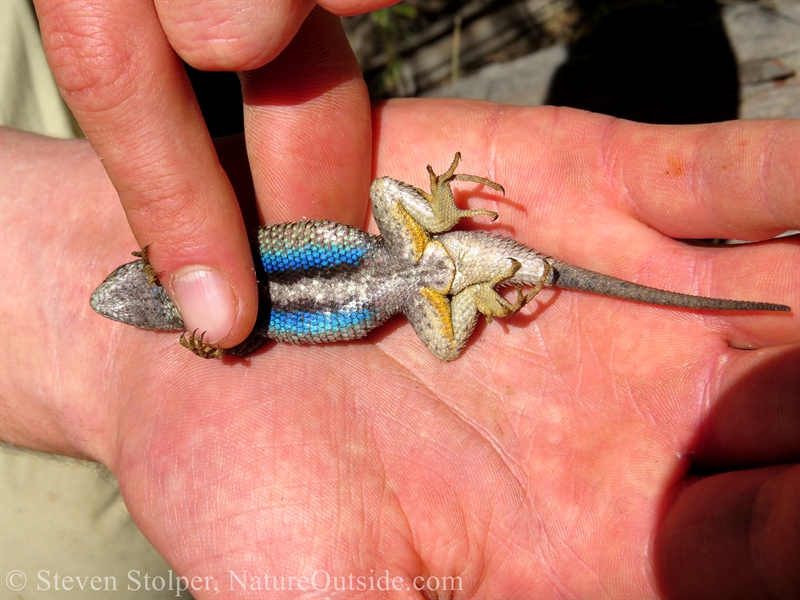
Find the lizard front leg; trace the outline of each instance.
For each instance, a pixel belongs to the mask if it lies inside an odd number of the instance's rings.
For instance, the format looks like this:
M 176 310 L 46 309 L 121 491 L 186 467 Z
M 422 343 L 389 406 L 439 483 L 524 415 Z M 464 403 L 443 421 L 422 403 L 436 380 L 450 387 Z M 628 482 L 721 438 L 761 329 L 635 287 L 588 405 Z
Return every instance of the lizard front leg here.
M 223 349 L 206 345 L 203 340 L 204 333 L 197 337 L 197 330 L 188 334 L 184 333 L 180 337 L 179 341 L 181 345 L 199 357 L 204 359 L 221 358 L 225 356 L 246 357 L 263 345 L 267 338 L 259 330 L 258 325 L 244 341 L 237 345 L 227 349 Z
M 440 233 L 451 230 L 460 219 L 477 216 L 488 216 L 495 221 L 499 215 L 495 212 L 484 209 L 468 210 L 460 210 L 456 205 L 452 190 L 450 186 L 453 181 L 466 181 L 483 184 L 504 194 L 504 189 L 500 184 L 479 176 L 464 174 L 454 174 L 461 157 L 460 152 L 457 152 L 450 166 L 446 172 L 440 175 L 436 175 L 431 165 L 426 165 L 430 180 L 430 193 L 417 189 L 418 193 L 426 200 L 428 210 L 421 210 L 417 203 L 406 207 L 410 214 L 431 233 Z
M 449 169 L 441 175 L 436 175 L 431 166 L 427 166 L 430 178 L 431 191 L 427 192 L 388 177 L 380 177 L 373 182 L 370 192 L 373 214 L 384 240 L 396 255 L 419 261 L 432 235 L 451 230 L 462 218 L 484 215 L 496 219 L 497 213 L 484 209 L 470 210 L 461 210 L 456 206 L 451 186 L 452 181 L 468 181 L 483 184 L 504 193 L 503 187 L 492 181 L 479 176 L 453 173 L 460 159 L 460 153 L 457 153 Z

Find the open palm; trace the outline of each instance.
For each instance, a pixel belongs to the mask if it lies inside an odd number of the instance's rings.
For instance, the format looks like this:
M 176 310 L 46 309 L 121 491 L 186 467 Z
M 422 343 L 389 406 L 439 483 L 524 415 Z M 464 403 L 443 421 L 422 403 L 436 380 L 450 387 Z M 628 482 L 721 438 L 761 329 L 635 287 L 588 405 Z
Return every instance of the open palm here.
M 177 345 L 177 336 L 140 331 L 103 320 L 88 310 L 88 293 L 134 246 L 108 188 L 70 207 L 98 224 L 90 239 L 70 237 L 73 250 L 65 260 L 79 266 L 70 303 L 56 303 L 53 319 L 70 319 L 83 356 L 76 381 L 91 382 L 83 426 L 88 431 L 82 452 L 107 464 L 118 477 L 125 500 L 141 529 L 180 574 L 190 579 L 195 597 L 264 597 L 276 585 L 287 596 L 367 597 L 388 585 L 387 597 L 479 598 L 681 594 L 715 590 L 788 595 L 798 582 L 790 567 L 798 517 L 763 506 L 764 522 L 737 521 L 733 515 L 755 512 L 756 499 L 780 504 L 800 483 L 800 409 L 798 403 L 800 249 L 795 238 L 723 249 L 684 244 L 669 238 L 766 238 L 796 226 L 800 176 L 787 166 L 797 159 L 798 123 L 746 123 L 678 128 L 643 126 L 564 109 L 509 109 L 473 103 L 424 101 L 391 103 L 375 111 L 376 142 L 372 175 L 388 175 L 423 187 L 427 162 L 441 172 L 458 149 L 464 158 L 459 171 L 488 177 L 506 186 L 506 198 L 472 184 L 459 184 L 458 203 L 499 211 L 497 224 L 465 222 L 464 226 L 490 228 L 564 261 L 648 285 L 689 293 L 790 304 L 793 314 L 716 313 L 654 307 L 578 293 L 546 291 L 514 318 L 479 325 L 463 356 L 450 364 L 435 360 L 401 317 L 359 342 L 305 347 L 269 344 L 247 360 L 202 361 Z

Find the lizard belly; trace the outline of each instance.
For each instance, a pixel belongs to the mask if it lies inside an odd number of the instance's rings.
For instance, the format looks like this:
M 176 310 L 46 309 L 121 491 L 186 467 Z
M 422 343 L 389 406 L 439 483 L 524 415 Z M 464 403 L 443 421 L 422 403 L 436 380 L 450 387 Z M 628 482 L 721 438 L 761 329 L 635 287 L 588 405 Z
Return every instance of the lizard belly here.
M 281 224 L 261 229 L 259 233 L 259 249 L 267 280 L 269 318 L 261 320 L 262 335 L 279 341 L 301 343 L 316 343 L 360 338 L 387 319 L 386 310 L 370 284 L 374 270 L 370 265 L 381 262 L 382 248 L 379 239 L 352 227 L 336 223 L 317 221 L 295 223 Z
M 372 236 L 348 226 L 326 222 L 302 222 L 265 228 L 259 233 L 260 252 L 265 271 L 268 315 L 259 320 L 259 335 L 283 342 L 304 343 L 333 342 L 360 338 L 395 314 L 402 312 L 422 292 L 432 290 L 439 294 L 447 294 L 455 273 L 453 262 L 443 246 L 435 240 L 428 242 L 421 256 L 416 259 Z
M 277 341 L 300 343 L 316 343 L 348 340 L 362 338 L 372 329 L 380 325 L 396 312 L 391 304 L 391 290 L 373 279 L 362 268 L 355 277 L 338 276 L 322 278 L 314 274 L 288 278 L 281 274 L 271 277 L 269 283 L 269 321 L 266 336 Z

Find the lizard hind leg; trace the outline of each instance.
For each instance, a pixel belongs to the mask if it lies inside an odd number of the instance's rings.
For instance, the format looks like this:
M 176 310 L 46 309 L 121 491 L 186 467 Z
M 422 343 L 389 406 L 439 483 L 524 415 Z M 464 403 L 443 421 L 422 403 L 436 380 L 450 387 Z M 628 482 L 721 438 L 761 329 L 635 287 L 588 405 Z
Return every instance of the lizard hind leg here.
M 524 293 L 521 283 L 510 281 L 522 266 L 519 261 L 513 258 L 508 258 L 510 264 L 507 269 L 500 271 L 493 277 L 487 281 L 475 283 L 462 291 L 456 296 L 466 295 L 475 305 L 478 311 L 485 316 L 488 322 L 492 322 L 494 317 L 504 318 L 514 315 L 536 296 L 542 288 L 549 272 L 545 272 L 536 285 L 528 294 Z M 516 290 L 516 298 L 514 302 L 510 302 L 496 291 L 496 286 L 510 283 Z
M 471 285 L 457 294 L 452 300 L 453 324 L 454 331 L 459 328 L 459 317 L 455 316 L 457 311 L 463 311 L 462 304 L 467 303 L 474 305 L 476 311 L 484 315 L 490 324 L 494 317 L 503 318 L 512 316 L 518 312 L 536 296 L 544 286 L 551 271 L 551 266 L 547 261 L 543 261 L 545 265 L 542 274 L 536 284 L 528 293 L 524 292 L 521 284 L 515 281 L 510 281 L 521 267 L 521 263 L 513 258 L 509 258 L 510 264 L 507 270 L 500 272 L 490 280 Z M 517 293 L 514 302 L 510 302 L 496 291 L 496 287 L 505 283 L 512 285 Z
M 495 212 L 484 209 L 462 210 L 457 208 L 451 187 L 452 181 L 466 181 L 483 184 L 504 194 L 504 189 L 500 184 L 479 176 L 463 174 L 454 174 L 461 157 L 460 152 L 457 152 L 448 170 L 440 175 L 437 175 L 429 164 L 427 168 L 430 180 L 430 193 L 417 189 L 418 193 L 426 200 L 434 218 L 420 220 L 418 216 L 414 215 L 426 229 L 432 233 L 439 233 L 448 231 L 454 227 L 460 219 L 478 216 L 488 216 L 495 221 L 499 215 Z
M 487 282 L 472 285 L 450 298 L 444 297 L 447 301 L 448 310 L 446 316 L 442 319 L 440 308 L 433 327 L 429 325 L 423 328 L 415 327 L 420 337 L 434 354 L 443 360 L 453 360 L 460 355 L 473 332 L 478 321 L 478 315 L 483 314 L 490 323 L 493 317 L 507 317 L 512 315 L 525 305 L 526 297 L 519 284 L 513 284 L 517 291 L 517 299 L 512 304 L 495 291 L 493 284 Z M 433 311 L 427 310 L 429 316 Z
M 419 337 L 430 351 L 439 359 L 447 361 L 456 359 L 461 353 L 477 322 L 478 312 L 474 303 L 457 301 L 458 296 L 452 298 L 425 287 L 409 304 L 404 311 L 410 323 Z
M 490 323 L 494 317 L 508 317 L 514 315 L 542 289 L 549 273 L 548 267 L 531 292 L 526 294 L 518 282 L 511 282 L 518 294 L 514 302 L 509 302 L 495 290 L 495 286 L 503 283 L 512 278 L 521 267 L 521 263 L 515 259 L 511 258 L 507 269 L 501 271 L 490 280 L 470 285 L 451 297 L 429 288 L 423 288 L 420 293 L 405 311 L 409 321 L 420 338 L 432 353 L 442 360 L 453 360 L 459 356 L 475 328 L 479 314 L 483 314 Z

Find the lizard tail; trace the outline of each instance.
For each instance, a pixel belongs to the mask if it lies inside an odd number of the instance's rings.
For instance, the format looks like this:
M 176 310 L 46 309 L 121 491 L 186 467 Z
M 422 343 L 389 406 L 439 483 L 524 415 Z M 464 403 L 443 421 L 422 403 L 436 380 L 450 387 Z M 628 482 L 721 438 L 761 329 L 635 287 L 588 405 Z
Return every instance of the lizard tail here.
M 548 259 L 553 268 L 553 273 L 547 285 L 567 289 L 585 291 L 601 295 L 651 304 L 703 310 L 745 310 L 790 312 L 791 308 L 785 305 L 761 302 L 719 299 L 672 292 L 637 284 L 570 265 L 553 259 Z

